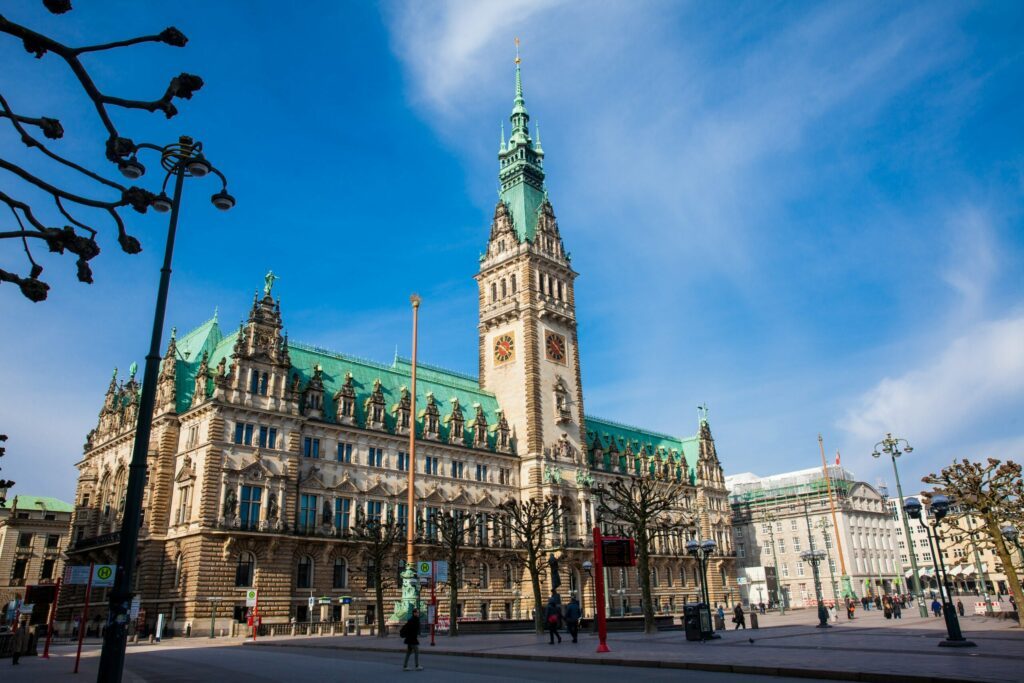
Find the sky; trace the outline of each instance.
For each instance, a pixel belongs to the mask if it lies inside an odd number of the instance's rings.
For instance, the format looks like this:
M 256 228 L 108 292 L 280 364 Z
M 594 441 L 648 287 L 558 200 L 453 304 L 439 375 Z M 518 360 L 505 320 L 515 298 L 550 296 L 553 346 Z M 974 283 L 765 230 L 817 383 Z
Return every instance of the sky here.
M 184 49 L 150 43 L 84 58 L 101 91 L 121 97 L 155 99 L 178 72 L 199 73 L 206 83 L 173 119 L 137 111 L 111 110 L 122 136 L 164 144 L 185 133 L 202 141 L 207 157 L 226 174 L 238 206 L 223 214 L 208 203 L 218 186 L 207 178 L 186 183 L 166 323 L 184 333 L 216 314 L 228 330 L 247 314 L 253 293 L 273 268 L 289 338 L 384 362 L 410 351 L 409 293 L 421 293 L 420 360 L 473 375 L 477 367 L 475 274 L 496 200 L 499 127 L 510 113 L 514 91 L 514 37 L 520 37 L 526 106 L 542 132 L 549 192 L 574 269 L 586 413 L 681 436 L 696 432 L 698 404 L 706 403 L 725 474 L 781 472 L 819 465 L 818 433 L 828 454 L 869 483 L 892 483 L 891 463 L 870 457 L 875 443 L 892 431 L 915 447 L 899 461 L 905 491 L 919 491 L 921 477 L 957 458 L 1024 458 L 1024 148 L 1019 121 L 1024 120 L 1024 6 L 1018 3 L 546 2 L 307 2 L 81 3 L 59 18 L 27 0 L 5 6 L 4 16 L 71 44 L 98 43 L 178 27 L 191 39 Z M 19 482 L 13 491 L 72 499 L 84 436 L 95 424 L 112 368 L 143 362 L 148 343 L 167 215 L 128 213 L 129 230 L 144 243 L 141 255 L 122 254 L 103 215 L 88 216 L 102 232 L 92 286 L 75 281 L 73 258 L 39 254 L 52 290 L 46 303 L 31 304 L 12 286 L 0 283 L 0 431 L 9 435 L 2 476 Z M 67 68 L 52 54 L 37 60 L 9 36 L 0 36 L 0 91 L 21 115 L 60 117 L 67 133 L 53 149 L 110 176 L 97 117 Z M 103 189 L 55 169 L 0 125 L 0 154 L 69 188 L 106 198 Z M 59 219 L 43 196 L 1 172 L 0 188 L 33 203 L 49 224 Z M 0 268 L 26 270 L 18 243 L 2 240 Z M 143 186 L 160 183 L 151 157 Z

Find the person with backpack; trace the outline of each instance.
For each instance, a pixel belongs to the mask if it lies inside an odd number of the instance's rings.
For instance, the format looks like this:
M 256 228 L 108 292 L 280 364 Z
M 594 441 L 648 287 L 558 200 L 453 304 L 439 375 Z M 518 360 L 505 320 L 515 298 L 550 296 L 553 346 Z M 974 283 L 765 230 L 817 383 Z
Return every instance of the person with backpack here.
M 571 599 L 569 604 L 566 609 L 565 619 L 568 632 L 572 637 L 572 642 L 577 644 L 578 640 L 579 624 L 581 617 L 581 608 L 577 598 L 574 594 Z
M 556 591 L 552 588 L 552 594 L 546 606 L 544 615 L 546 626 L 548 630 L 551 644 L 555 644 L 555 637 L 560 644 L 562 640 L 558 631 L 560 621 L 562 617 L 561 608 L 561 601 L 560 597 Z
M 424 670 L 419 664 L 419 644 L 418 637 L 420 629 L 419 609 L 414 607 L 411 615 L 407 622 L 403 625 L 399 633 L 407 647 L 403 667 L 403 671 L 410 671 L 408 666 L 410 655 L 414 655 L 414 664 L 416 672 Z

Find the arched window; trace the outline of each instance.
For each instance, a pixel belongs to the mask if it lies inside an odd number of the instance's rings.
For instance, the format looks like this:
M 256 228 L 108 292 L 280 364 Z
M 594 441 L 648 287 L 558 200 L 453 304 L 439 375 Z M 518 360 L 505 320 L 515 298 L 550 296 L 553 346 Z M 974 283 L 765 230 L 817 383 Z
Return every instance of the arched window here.
M 236 568 L 235 587 L 251 587 L 253 584 L 255 564 L 255 558 L 253 554 L 249 552 L 244 552 L 239 554 L 238 561 Z
M 517 279 L 515 274 L 512 274 L 510 278 L 511 292 L 514 295 L 517 291 Z
M 506 279 L 502 277 L 501 282 L 501 297 L 503 298 L 507 297 L 507 288 Z
M 255 369 L 250 370 L 250 393 L 258 393 L 259 385 L 259 372 Z
M 173 585 L 175 589 L 180 589 L 181 587 L 183 575 L 182 576 L 183 566 L 183 556 L 181 552 L 176 554 L 175 563 L 174 581 Z
M 299 560 L 297 567 L 296 588 L 311 588 L 313 580 L 313 560 L 308 556 L 302 556 Z
M 265 372 L 261 374 L 259 392 L 262 395 L 266 396 L 268 392 L 268 373 Z
M 333 573 L 333 588 L 338 589 L 347 588 L 348 574 L 347 561 L 343 558 L 336 558 L 334 562 Z
M 557 292 L 556 297 L 559 301 L 563 299 L 563 283 L 559 280 L 557 283 Z
M 497 299 L 497 284 L 492 282 L 491 285 L 491 299 L 492 303 L 496 301 Z

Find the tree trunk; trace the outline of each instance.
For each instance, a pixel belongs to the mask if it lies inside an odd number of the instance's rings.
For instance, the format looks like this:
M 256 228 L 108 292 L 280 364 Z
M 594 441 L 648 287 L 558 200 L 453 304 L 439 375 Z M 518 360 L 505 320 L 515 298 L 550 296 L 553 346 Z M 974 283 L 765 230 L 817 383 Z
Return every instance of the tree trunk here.
M 375 596 L 377 624 L 377 637 L 382 638 L 386 637 L 386 627 L 384 613 L 383 587 L 381 577 L 378 572 L 378 576 L 375 577 Z
M 1000 559 L 1012 593 L 1017 606 L 1017 612 L 1018 618 L 1017 623 L 1018 627 L 1024 626 L 1021 615 L 1024 608 L 1024 594 L 1010 553 L 1007 549 L 997 520 L 993 517 L 987 515 L 985 520 L 988 533 L 992 537 L 996 552 Z
M 645 528 L 637 528 L 636 539 L 639 544 L 638 553 L 638 571 L 643 605 L 644 633 L 649 634 L 655 633 L 657 630 L 655 625 L 653 603 L 651 593 L 650 576 L 649 539 Z
M 457 577 L 450 576 L 450 609 L 449 636 L 453 637 L 458 635 L 458 621 L 457 617 L 458 611 L 458 596 Z
M 531 581 L 534 598 L 534 615 L 535 629 L 536 633 L 540 634 L 544 633 L 542 596 L 540 582 L 540 571 L 538 566 L 536 549 L 528 549 L 528 562 L 527 566 L 530 574 Z

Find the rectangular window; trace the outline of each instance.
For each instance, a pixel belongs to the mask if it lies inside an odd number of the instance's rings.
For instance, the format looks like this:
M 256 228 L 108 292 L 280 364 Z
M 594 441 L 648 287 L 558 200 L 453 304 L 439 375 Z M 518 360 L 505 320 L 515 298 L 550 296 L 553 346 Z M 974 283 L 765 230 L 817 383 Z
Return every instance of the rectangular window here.
M 438 525 L 436 519 L 440 513 L 440 509 L 436 507 L 427 507 L 425 511 L 426 515 L 425 521 L 426 523 L 426 538 L 431 541 L 436 541 L 438 538 Z
M 179 505 L 177 515 L 177 523 L 182 524 L 191 519 L 191 486 L 183 486 L 179 488 Z
M 478 464 L 476 466 L 476 481 L 487 481 L 487 475 L 488 465 Z
M 15 560 L 13 572 L 12 576 L 12 580 L 17 581 L 24 581 L 28 561 L 27 558 L 19 558 Z
M 234 436 L 234 444 L 242 444 L 244 437 L 244 423 L 236 423 L 235 431 Z
M 782 575 L 785 579 L 789 577 L 789 573 L 788 564 L 783 562 L 782 567 Z
M 306 437 L 305 436 L 303 453 L 305 457 L 317 459 L 320 457 L 320 438 Z
M 451 466 L 451 478 L 462 479 L 464 475 L 464 463 L 460 461 L 452 461 Z
M 429 474 L 438 475 L 438 458 L 434 456 L 424 456 L 424 473 Z
M 404 452 L 400 451 L 397 454 L 397 469 L 400 471 L 407 471 L 409 466 L 409 461 L 408 454 Z
M 253 439 L 254 425 L 250 424 L 244 424 L 244 445 L 252 445 Z
M 260 447 L 267 448 L 273 448 L 276 437 L 276 429 L 265 426 L 259 426 L 259 438 L 258 442 Z M 271 439 L 271 434 L 274 434 L 274 439 Z
M 383 467 L 383 448 L 371 447 L 368 450 L 368 465 L 374 467 Z
M 506 485 L 510 485 L 511 481 L 511 470 L 508 468 L 499 468 L 499 483 Z
M 339 533 L 344 533 L 348 531 L 350 526 L 351 500 L 346 498 L 339 498 L 335 500 L 335 526 Z
M 797 565 L 797 576 L 799 577 L 803 577 L 804 575 L 804 562 L 800 561 Z
M 300 498 L 300 512 L 298 524 L 300 530 L 311 530 L 316 527 L 317 509 L 317 496 L 313 494 L 302 494 Z
M 796 519 L 792 519 L 790 523 L 791 531 L 795 531 L 798 530 L 798 522 Z
M 351 463 L 352 448 L 352 444 L 348 443 L 339 442 L 337 446 L 337 462 Z
M 367 501 L 367 522 L 371 522 L 382 523 L 382 511 L 383 503 L 380 501 Z
M 242 529 L 254 529 L 258 528 L 260 519 L 260 509 L 262 494 L 262 487 L 243 485 L 241 494 L 240 515 Z
M 783 538 L 779 538 L 777 542 L 778 550 L 778 552 L 785 552 L 785 542 Z
M 402 529 L 401 537 L 403 540 L 406 536 L 405 530 L 407 527 L 408 506 L 404 503 L 399 503 L 396 507 L 396 522 L 398 527 Z
M 34 534 L 29 532 L 20 532 L 18 542 L 18 547 L 27 548 L 32 546 Z
M 43 562 L 40 575 L 40 579 L 50 579 L 53 577 L 53 573 L 55 561 L 54 559 L 45 559 Z
M 51 549 L 55 549 L 59 547 L 60 540 L 61 536 L 57 534 L 51 534 L 47 536 L 46 543 L 46 548 Z
M 793 543 L 793 548 L 794 552 L 799 552 L 801 548 L 800 545 L 800 541 L 799 537 L 793 537 L 792 541 Z

